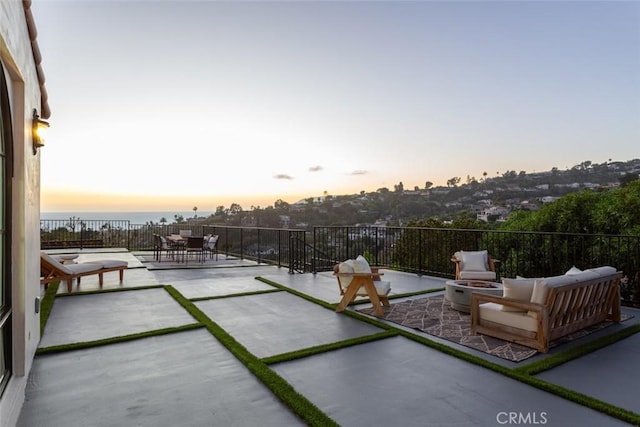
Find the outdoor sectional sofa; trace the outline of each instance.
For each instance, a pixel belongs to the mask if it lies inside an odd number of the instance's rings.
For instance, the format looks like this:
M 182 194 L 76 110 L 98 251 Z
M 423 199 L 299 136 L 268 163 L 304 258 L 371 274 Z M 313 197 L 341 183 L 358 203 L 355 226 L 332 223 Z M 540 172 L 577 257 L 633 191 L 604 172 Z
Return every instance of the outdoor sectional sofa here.
M 620 303 L 619 282 L 623 274 L 612 267 L 602 267 L 581 271 L 574 267 L 564 275 L 545 278 L 531 279 L 503 279 L 504 292 L 502 297 L 493 295 L 473 294 L 471 304 L 471 333 L 488 335 L 534 348 L 542 352 L 547 352 L 551 341 L 606 320 L 620 322 Z
M 72 291 L 73 280 L 77 279 L 79 285 L 81 277 L 91 275 L 98 275 L 100 287 L 103 285 L 103 274 L 107 272 L 118 271 L 121 284 L 123 280 L 124 271 L 128 266 L 127 261 L 115 260 L 98 260 L 87 262 L 68 264 L 63 264 L 57 259 L 41 250 L 41 283 L 47 287 L 49 283 L 61 281 L 66 281 L 68 293 Z

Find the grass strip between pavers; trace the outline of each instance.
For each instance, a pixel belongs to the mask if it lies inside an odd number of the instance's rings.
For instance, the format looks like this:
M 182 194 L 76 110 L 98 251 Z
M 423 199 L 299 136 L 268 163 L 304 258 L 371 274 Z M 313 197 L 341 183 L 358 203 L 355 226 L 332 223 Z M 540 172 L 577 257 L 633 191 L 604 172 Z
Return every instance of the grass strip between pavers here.
M 71 293 L 64 293 L 56 295 L 56 297 L 72 297 L 82 295 L 88 295 L 105 293 L 118 292 L 124 292 L 142 290 L 151 289 L 155 289 L 164 288 L 165 285 L 147 285 L 145 286 L 127 287 L 108 289 L 103 289 L 83 291 L 79 291 Z
M 452 356 L 483 367 L 526 384 L 548 392 L 610 416 L 635 425 L 640 425 L 640 414 L 613 405 L 592 397 L 540 379 L 531 375 L 527 369 L 509 368 L 489 361 L 483 358 L 461 351 L 449 346 L 432 340 L 424 336 L 415 334 L 351 310 L 345 310 L 342 314 L 353 317 L 366 323 L 388 330 L 395 330 L 397 334 Z M 328 303 L 301 293 L 262 277 L 256 277 L 256 279 L 289 292 L 309 301 L 314 302 L 326 308 L 335 309 L 336 304 Z M 602 345 L 607 345 L 627 337 L 621 330 L 619 335 L 613 333 L 614 340 Z M 581 346 L 582 350 L 579 355 L 585 354 L 602 347 L 592 348 L 588 345 Z M 634 326 L 626 329 L 636 329 Z M 570 357 L 572 352 L 567 351 Z M 563 352 L 556 356 L 561 357 Z
M 399 334 L 395 331 L 384 331 L 375 334 L 352 338 L 332 343 L 315 346 L 303 349 L 263 358 L 260 360 L 269 365 L 290 361 L 326 352 L 379 340 L 397 336 Z
M 239 293 L 222 295 L 203 297 L 190 298 L 189 300 L 193 302 L 209 300 L 223 299 L 227 298 L 247 296 L 279 292 L 283 291 L 280 289 L 270 289 L 268 290 L 248 291 Z
M 46 290 L 40 306 L 40 337 L 44 334 L 45 327 L 52 309 L 53 305 L 59 286 L 60 282 L 49 283 Z
M 203 324 L 211 334 L 231 352 L 247 369 L 270 389 L 272 393 L 310 426 L 326 427 L 339 425 L 323 412 L 303 395 L 299 393 L 285 380 L 269 367 L 261 360 L 250 352 L 221 327 L 207 316 L 192 302 L 186 298 L 171 286 L 167 286 L 166 291 L 199 322 Z
M 125 342 L 151 337 L 187 331 L 203 327 L 203 325 L 198 323 L 189 324 L 177 327 L 173 327 L 120 336 L 90 341 L 76 343 L 72 343 L 52 346 L 39 348 L 36 351 L 36 355 L 41 355 L 57 353 L 75 350 L 79 350 L 93 347 Z

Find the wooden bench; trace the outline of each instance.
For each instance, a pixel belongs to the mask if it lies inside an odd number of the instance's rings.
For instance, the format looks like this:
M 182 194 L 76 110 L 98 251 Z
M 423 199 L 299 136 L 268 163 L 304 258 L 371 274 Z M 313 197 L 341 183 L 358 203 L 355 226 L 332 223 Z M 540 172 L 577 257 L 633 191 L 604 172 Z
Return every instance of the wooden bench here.
M 542 352 L 548 352 L 550 342 L 569 334 L 607 320 L 620 322 L 620 295 L 619 282 L 624 274 L 611 267 L 601 267 L 576 274 L 536 279 L 531 300 L 526 301 L 485 294 L 473 294 L 471 304 L 471 333 L 488 335 L 534 348 Z

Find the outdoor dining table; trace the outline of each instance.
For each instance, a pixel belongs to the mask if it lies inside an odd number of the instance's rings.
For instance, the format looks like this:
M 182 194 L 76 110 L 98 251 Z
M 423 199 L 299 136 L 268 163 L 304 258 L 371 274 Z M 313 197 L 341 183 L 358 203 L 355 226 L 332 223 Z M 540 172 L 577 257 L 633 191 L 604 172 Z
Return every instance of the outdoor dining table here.
M 186 249 L 188 239 L 194 237 L 198 238 L 200 236 L 184 236 L 177 234 L 172 234 L 166 237 L 166 238 L 169 243 L 172 247 L 175 253 L 175 258 L 177 262 L 180 262 L 181 255 L 184 262 L 185 257 L 184 257 Z

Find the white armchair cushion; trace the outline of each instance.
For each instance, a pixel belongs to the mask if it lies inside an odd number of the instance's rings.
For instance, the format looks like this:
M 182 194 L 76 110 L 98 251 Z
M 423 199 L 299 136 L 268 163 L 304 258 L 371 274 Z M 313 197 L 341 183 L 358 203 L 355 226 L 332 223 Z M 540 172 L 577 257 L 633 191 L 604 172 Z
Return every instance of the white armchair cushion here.
M 492 271 L 483 271 L 468 270 L 464 271 L 460 271 L 459 278 L 461 280 L 473 280 L 494 281 L 496 278 L 496 273 Z
M 535 282 L 535 279 L 515 279 L 505 278 L 502 280 L 503 284 L 503 297 L 517 300 L 523 302 L 530 302 L 532 295 Z M 501 309 L 503 311 L 515 311 L 524 312 L 525 310 L 503 305 Z
M 484 251 L 460 251 L 460 257 L 458 258 L 461 262 L 460 269 L 462 271 L 466 270 L 481 271 L 485 271 L 489 270 L 488 261 L 488 253 L 485 249 Z
M 353 262 L 353 268 L 355 273 L 367 273 L 367 274 L 372 272 L 369 264 L 367 260 L 361 255 L 359 255 Z
M 340 263 L 338 267 L 338 273 L 354 273 L 354 260 L 350 259 Z M 346 289 L 350 284 L 353 279 L 354 278 L 346 276 L 348 277 L 339 277 L 340 285 Z
M 376 281 L 374 283 L 376 291 L 379 296 L 382 295 L 387 295 L 390 291 L 391 287 L 390 282 L 386 281 Z M 365 287 L 360 287 L 360 288 L 357 292 L 358 297 L 359 296 L 367 296 L 367 293 Z

